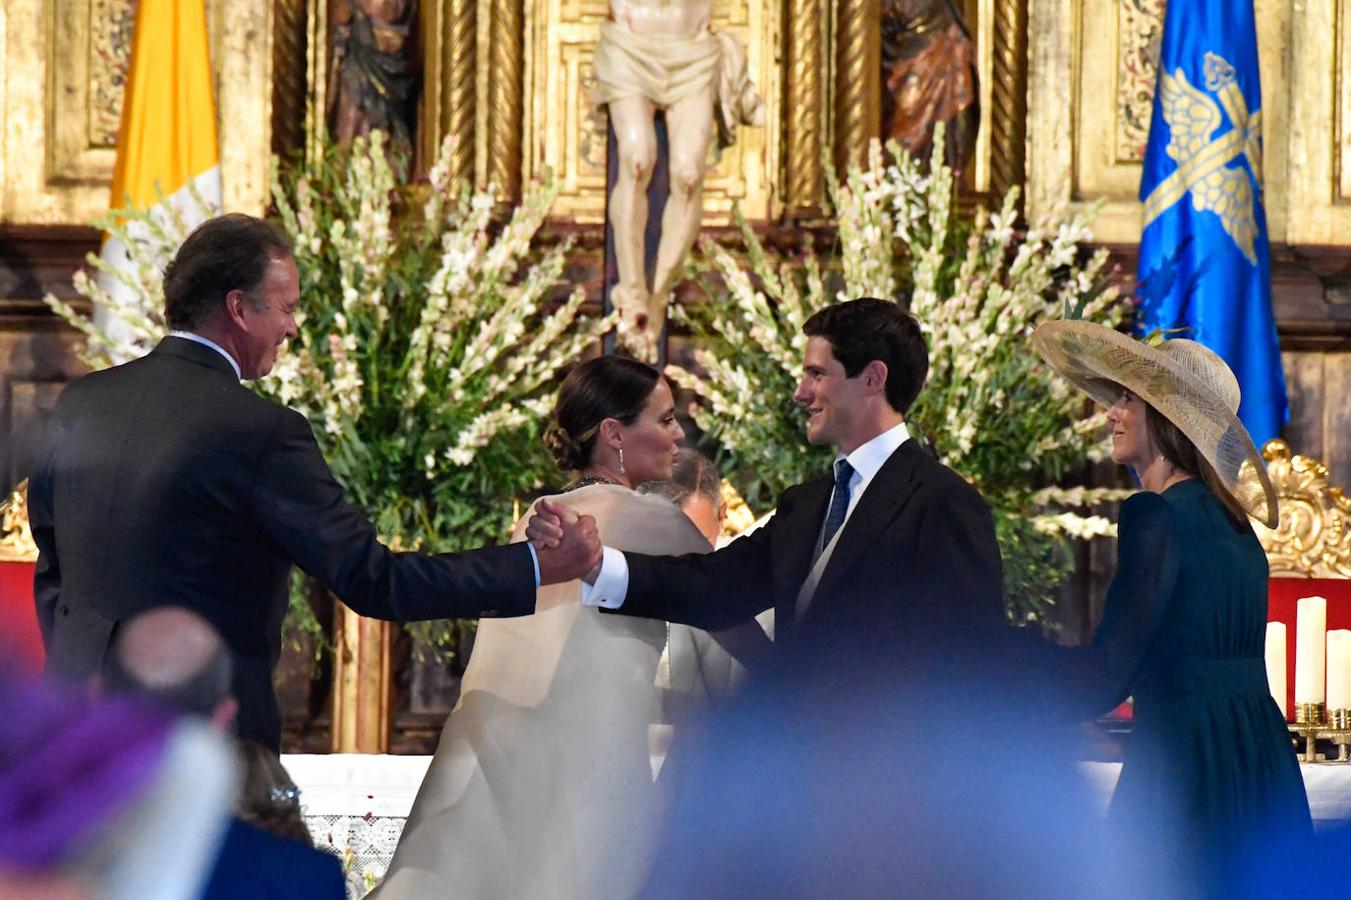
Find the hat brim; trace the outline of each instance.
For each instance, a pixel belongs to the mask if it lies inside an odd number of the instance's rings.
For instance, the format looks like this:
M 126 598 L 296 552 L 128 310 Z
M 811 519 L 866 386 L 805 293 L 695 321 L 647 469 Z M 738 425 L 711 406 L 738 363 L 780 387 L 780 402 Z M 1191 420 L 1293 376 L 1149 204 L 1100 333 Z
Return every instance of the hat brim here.
M 1032 335 L 1034 346 L 1046 362 L 1080 391 L 1107 408 L 1117 401 L 1123 388 L 1142 399 L 1181 430 L 1216 471 L 1232 494 L 1252 517 L 1275 529 L 1279 519 L 1278 501 L 1261 456 L 1243 424 L 1222 399 L 1162 351 L 1105 326 L 1076 320 L 1061 320 L 1041 324 Z M 1251 465 L 1252 479 L 1246 477 L 1246 467 Z

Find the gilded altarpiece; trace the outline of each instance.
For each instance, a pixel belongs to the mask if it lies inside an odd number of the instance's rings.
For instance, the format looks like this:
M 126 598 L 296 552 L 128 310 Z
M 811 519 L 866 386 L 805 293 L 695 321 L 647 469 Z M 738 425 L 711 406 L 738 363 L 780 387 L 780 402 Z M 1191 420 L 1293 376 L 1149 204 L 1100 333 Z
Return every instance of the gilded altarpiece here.
M 1109 243 L 1138 243 L 1142 208 L 1137 196 L 1157 74 L 1165 0 L 1031 0 L 1029 17 L 1027 210 L 1032 218 L 1102 201 L 1103 205 L 1093 227 L 1098 240 Z M 1297 139 L 1287 136 L 1306 105 L 1291 74 L 1290 58 L 1292 14 L 1289 3 L 1259 0 L 1255 3 L 1261 64 L 1266 212 L 1272 241 L 1287 241 L 1287 211 L 1293 202 L 1286 173 Z
M 1291 56 L 1300 63 L 1290 67 L 1290 164 L 1302 174 L 1290 183 L 1290 214 L 1287 231 L 1290 242 L 1351 245 L 1351 49 L 1351 0 L 1298 3 L 1299 13 L 1290 18 Z
M 130 54 L 135 0 L 6 0 L 0 19 L 0 116 L 4 123 L 0 159 L 0 223 L 82 225 L 106 212 L 125 77 Z M 221 143 L 221 167 L 227 209 L 261 212 L 267 200 L 267 165 L 271 139 L 273 0 L 206 0 Z

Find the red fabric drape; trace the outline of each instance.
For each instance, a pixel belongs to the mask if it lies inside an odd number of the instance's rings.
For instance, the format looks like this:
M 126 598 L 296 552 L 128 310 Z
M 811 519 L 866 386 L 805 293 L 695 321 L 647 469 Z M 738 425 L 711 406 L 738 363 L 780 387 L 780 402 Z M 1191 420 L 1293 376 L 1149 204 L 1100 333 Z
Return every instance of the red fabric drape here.
M 36 617 L 33 595 L 34 563 L 0 562 L 0 655 L 5 666 L 11 674 L 40 674 L 45 659 Z

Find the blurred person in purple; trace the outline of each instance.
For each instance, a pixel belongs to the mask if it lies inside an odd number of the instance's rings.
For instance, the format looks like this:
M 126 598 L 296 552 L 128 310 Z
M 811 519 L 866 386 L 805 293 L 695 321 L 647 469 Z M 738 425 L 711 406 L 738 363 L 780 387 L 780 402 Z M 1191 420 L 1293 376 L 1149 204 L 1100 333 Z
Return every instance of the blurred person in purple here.
M 0 893 L 51 890 L 53 897 L 87 895 L 105 900 L 173 900 L 198 895 L 209 873 L 237 782 L 227 741 L 200 723 L 176 720 L 172 713 L 139 697 L 91 697 L 87 690 L 52 682 L 12 681 L 0 675 Z M 50 896 L 45 893 L 11 893 L 7 896 Z

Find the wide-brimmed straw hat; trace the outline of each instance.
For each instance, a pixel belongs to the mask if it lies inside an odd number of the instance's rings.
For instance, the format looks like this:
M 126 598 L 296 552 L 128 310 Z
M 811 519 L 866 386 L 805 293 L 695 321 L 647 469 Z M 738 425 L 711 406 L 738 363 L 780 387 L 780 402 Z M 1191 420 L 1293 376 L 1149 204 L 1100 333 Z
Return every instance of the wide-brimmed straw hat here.
M 1170 339 L 1153 346 L 1101 325 L 1077 320 L 1061 320 L 1041 324 L 1032 335 L 1035 348 L 1054 369 L 1096 402 L 1109 407 L 1118 400 L 1123 388 L 1141 398 L 1186 435 L 1249 514 L 1272 529 L 1278 525 L 1278 502 L 1260 453 L 1237 415 L 1241 393 L 1235 375 L 1217 354 L 1193 340 Z

